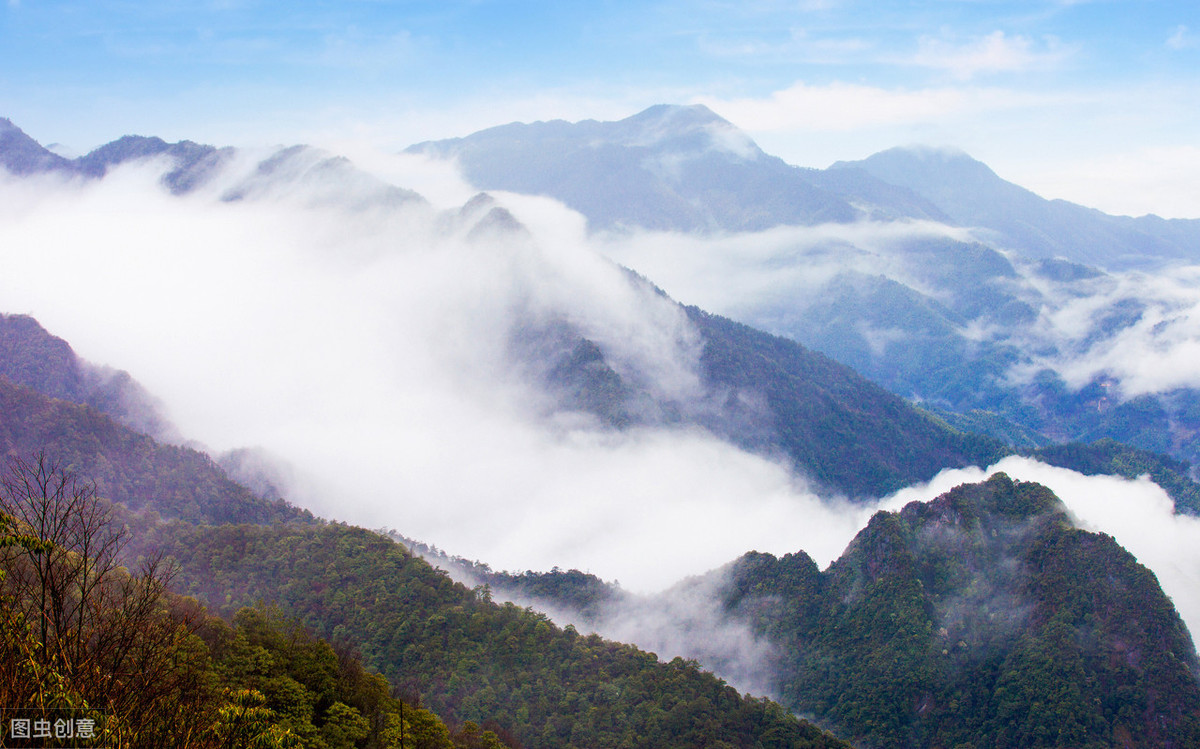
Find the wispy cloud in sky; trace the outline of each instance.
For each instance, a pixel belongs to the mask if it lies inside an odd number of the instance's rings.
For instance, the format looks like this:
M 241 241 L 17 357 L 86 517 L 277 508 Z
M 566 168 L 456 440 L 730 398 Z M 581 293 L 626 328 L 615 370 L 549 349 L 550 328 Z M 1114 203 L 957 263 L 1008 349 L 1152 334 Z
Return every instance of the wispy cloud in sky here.
M 1168 38 L 1166 43 L 1168 47 L 1174 50 L 1182 50 L 1197 46 L 1197 42 L 1194 34 L 1190 32 L 1187 26 L 1180 24 Z
M 919 89 L 890 89 L 842 82 L 820 85 L 799 82 L 763 98 L 724 99 L 702 96 L 697 100 L 737 123 L 744 123 L 758 131 L 793 131 L 797 130 L 850 131 L 886 125 L 895 126 L 958 117 L 966 113 L 977 114 L 1036 106 L 1047 103 L 1049 96 L 998 88 L 970 87 L 935 87 Z
M 958 42 L 936 37 L 921 37 L 919 44 L 919 52 L 910 60 L 913 64 L 945 71 L 955 78 L 965 80 L 987 73 L 1043 71 L 1054 68 L 1070 56 L 1071 51 L 1055 38 L 1048 38 L 1040 45 L 1024 35 L 1008 36 L 1002 31 L 995 31 L 985 36 L 965 42 Z

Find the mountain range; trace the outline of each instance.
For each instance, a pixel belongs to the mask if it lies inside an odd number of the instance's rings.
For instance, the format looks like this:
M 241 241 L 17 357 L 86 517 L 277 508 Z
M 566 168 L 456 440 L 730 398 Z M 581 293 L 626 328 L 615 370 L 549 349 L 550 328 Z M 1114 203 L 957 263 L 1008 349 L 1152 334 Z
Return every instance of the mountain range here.
M 985 431 L 1017 448 L 1108 438 L 1194 462 L 1200 455 L 1195 441 L 1197 390 L 1188 380 L 1148 389 L 1123 377 L 1115 347 L 1124 339 L 1162 350 L 1190 333 L 1189 302 L 1156 288 L 1153 278 L 1174 279 L 1174 269 L 1195 258 L 1200 244 L 1200 221 L 1112 216 L 1061 200 L 1046 200 L 997 176 L 991 169 L 963 153 L 929 148 L 898 148 L 822 170 L 794 167 L 764 153 L 743 133 L 704 107 L 657 107 L 618 122 L 508 124 L 462 138 L 417 144 L 408 151 L 454 160 L 474 186 L 550 196 L 583 214 L 591 230 L 608 237 L 615 259 L 652 278 L 683 300 L 801 343 L 852 367 L 905 398 L 921 402 L 957 426 Z M 722 240 L 716 250 L 691 249 L 667 257 L 655 242 L 620 242 L 619 235 L 666 231 L 701 233 Z M 726 285 L 711 285 L 712 274 L 725 274 Z M 741 281 L 749 288 L 744 294 L 730 292 Z M 782 233 L 757 239 L 768 228 Z
M 487 723 L 512 746 L 844 746 L 843 738 L 861 746 L 1186 746 L 1200 741 L 1200 660 L 1185 626 L 1153 575 L 1109 536 L 1082 529 L 1048 488 L 999 475 L 895 512 L 878 512 L 825 571 L 802 548 L 782 557 L 756 551 L 644 601 L 579 570 L 498 574 L 481 565 L 457 567 L 479 586 L 458 584 L 387 535 L 317 518 L 286 502 L 288 466 L 262 472 L 240 453 L 218 463 L 179 435 L 153 397 L 125 373 L 88 364 L 29 315 L 0 315 L 0 445 L 9 456 L 50 450 L 115 503 L 134 538 L 129 558 L 163 552 L 178 563 L 177 589 L 226 617 L 263 601 L 387 677 L 402 703 L 429 706 L 465 736 Z M 585 215 L 593 232 L 616 243 L 643 230 L 743 237 L 767 230 L 896 225 L 906 229 L 884 242 L 836 238 L 829 247 L 789 239 L 789 263 L 836 257 L 837 269 L 798 302 L 786 283 L 771 298 L 746 300 L 731 318 L 672 300 L 643 268 L 602 266 L 616 280 L 604 290 L 655 312 L 639 322 L 678 356 L 665 364 L 584 301 L 580 286 L 544 304 L 530 290 L 548 271 L 531 229 L 486 193 L 448 211 L 315 148 L 282 148 L 229 177 L 237 151 L 130 136 L 72 161 L 54 155 L 7 121 L 0 122 L 0 161 L 17 180 L 44 174 L 93 183 L 124 163 L 160 158 L 162 187 L 177 198 L 209 190 L 219 204 L 245 204 L 296 197 L 307 211 L 335 204 L 359 216 L 407 212 L 493 258 L 518 257 L 527 276 L 497 329 L 504 372 L 540 395 L 526 416 L 550 432 L 568 418 L 578 434 L 603 437 L 654 429 L 681 436 L 698 432 L 787 465 L 824 494 L 867 500 L 931 478 L 943 469 L 988 463 L 1017 449 L 1087 472 L 1151 474 L 1184 513 L 1200 508 L 1188 465 L 1139 447 L 1189 455 L 1189 391 L 1156 400 L 1121 399 L 1115 376 L 1075 392 L 1049 367 L 1023 386 L 1010 383 L 1012 370 L 1033 361 L 1023 345 L 1059 292 L 1074 299 L 1127 271 L 1187 257 L 1193 223 L 1110 217 L 1038 200 L 961 155 L 908 151 L 821 170 L 798 169 L 767 155 L 728 123 L 702 107 L 657 107 L 622 122 L 513 124 L 462 139 L 413 146 L 414 153 L 456 159 L 476 188 L 550 195 Z M 684 658 L 666 658 L 581 631 L 638 608 L 666 611 L 665 626 L 694 646 L 713 630 L 736 638 L 736 647 L 712 640 L 698 653 L 717 675 Z M 1093 222 L 1097 253 L 1088 263 L 1071 256 L 1067 219 Z M 1139 325 L 1138 309 L 1117 306 L 1092 343 Z M 797 340 L 806 335 L 879 377 L 891 392 Z M 493 597 L 522 596 L 567 612 L 577 627 Z M 780 703 L 744 696 L 719 678 L 723 672 L 770 692 Z M 1130 444 L 1048 445 L 1055 440 L 1131 434 Z M 331 736 L 332 707 L 318 701 L 312 729 Z M 991 195 L 972 203 L 945 186 L 957 179 Z M 261 697 L 272 711 L 296 702 L 279 691 Z M 1044 244 L 1020 245 L 1031 224 Z M 1002 199 L 1013 210 L 990 212 L 988 202 Z M 1019 210 L 1038 221 L 1005 223 Z
M 621 121 L 511 123 L 460 138 L 414 144 L 407 151 L 456 160 L 467 179 L 477 188 L 550 196 L 585 215 L 593 231 L 627 228 L 740 232 L 780 226 L 856 221 L 864 218 L 930 220 L 958 227 L 987 229 L 997 246 L 1036 259 L 1062 258 L 1104 269 L 1142 267 L 1162 261 L 1192 258 L 1200 233 L 1200 221 L 1115 217 L 1061 200 L 1046 200 L 997 176 L 990 168 L 960 152 L 927 148 L 895 148 L 859 161 L 841 161 L 824 170 L 796 167 L 765 153 L 744 133 L 703 105 L 680 106 L 658 105 Z

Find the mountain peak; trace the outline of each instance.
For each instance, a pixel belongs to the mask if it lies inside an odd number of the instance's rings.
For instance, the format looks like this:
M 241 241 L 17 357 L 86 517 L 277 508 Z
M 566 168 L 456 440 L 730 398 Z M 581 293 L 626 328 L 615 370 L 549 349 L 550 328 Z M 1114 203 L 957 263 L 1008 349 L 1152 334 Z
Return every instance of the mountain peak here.
M 930 183 L 952 181 L 961 187 L 967 185 L 993 185 L 1001 180 L 988 166 L 959 149 L 918 145 L 920 146 L 897 147 L 882 151 L 858 162 L 837 162 L 831 168 L 859 167 L 889 183 L 912 187 L 926 185 Z
M 732 125 L 703 104 L 684 105 L 658 104 L 650 107 L 626 119 L 622 122 L 668 122 L 676 124 L 699 125 L 719 124 Z
M 48 171 L 67 168 L 70 162 L 45 148 L 6 118 L 0 118 L 0 166 L 12 173 L 21 176 Z
M 715 150 L 728 153 L 743 159 L 752 160 L 764 155 L 751 138 L 735 126 L 702 104 L 688 105 L 675 105 L 659 104 L 651 107 L 628 118 L 611 124 L 615 141 L 627 146 L 648 147 L 676 152 L 683 151 L 706 151 Z

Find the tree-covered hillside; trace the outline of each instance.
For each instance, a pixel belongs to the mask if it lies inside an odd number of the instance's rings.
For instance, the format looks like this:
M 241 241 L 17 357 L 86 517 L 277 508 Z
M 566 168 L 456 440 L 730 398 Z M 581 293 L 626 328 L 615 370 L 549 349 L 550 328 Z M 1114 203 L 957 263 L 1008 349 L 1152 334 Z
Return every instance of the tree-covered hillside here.
M 983 484 L 961 486 L 931 502 L 910 504 L 898 513 L 879 513 L 824 573 L 803 552 L 778 558 L 765 554 L 748 554 L 733 566 L 724 605 L 746 619 L 784 652 L 780 685 L 783 704 L 827 722 L 866 747 L 1184 747 L 1200 743 L 1200 663 L 1188 632 L 1152 574 L 1109 537 L 1074 528 L 1059 500 L 1046 488 L 996 475 Z
M 129 511 L 97 496 L 92 486 L 43 454 L 28 460 L 12 459 L 0 473 L 0 703 L 6 707 L 0 746 L 24 746 L 15 723 L 55 725 L 57 746 L 102 746 L 135 749 L 214 749 L 232 747 L 335 749 L 402 747 L 426 749 L 501 749 L 505 744 L 496 733 L 467 722 L 453 732 L 434 713 L 399 699 L 383 677 L 368 672 L 346 641 L 337 649 L 272 610 L 242 609 L 228 623 L 170 590 L 174 570 L 155 554 L 129 565 L 124 550 L 131 537 L 122 519 Z
M 281 520 L 312 520 L 311 514 L 280 501 L 267 501 L 231 480 L 207 454 L 191 448 L 163 444 L 142 433 L 135 432 L 93 408 L 49 397 L 0 376 L 0 453 L 11 456 L 27 456 L 43 450 L 78 474 L 95 483 L 101 495 L 136 509 L 152 510 L 162 515 L 196 521 L 223 522 L 269 522 Z
M 485 590 L 467 590 L 387 538 L 362 529 L 335 524 L 312 526 L 195 526 L 177 523 L 141 529 L 144 546 L 161 549 L 180 561 L 182 590 L 228 612 L 260 600 L 272 601 L 326 638 L 356 642 L 364 662 L 453 722 L 493 720 L 529 747 L 836 747 L 844 744 L 763 699 L 743 696 L 695 664 L 678 659 L 666 664 L 638 649 L 558 627 L 538 612 L 493 603 Z

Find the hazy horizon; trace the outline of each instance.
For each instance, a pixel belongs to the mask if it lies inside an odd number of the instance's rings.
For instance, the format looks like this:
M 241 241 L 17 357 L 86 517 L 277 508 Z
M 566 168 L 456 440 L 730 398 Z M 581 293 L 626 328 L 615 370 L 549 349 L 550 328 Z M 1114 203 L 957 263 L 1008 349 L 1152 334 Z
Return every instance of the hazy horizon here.
M 703 103 L 750 134 L 766 151 L 798 166 L 822 168 L 837 160 L 856 160 L 888 147 L 921 144 L 959 148 L 993 167 L 1001 176 L 1048 198 L 1061 198 L 1116 214 L 1200 218 L 1200 144 L 1196 143 L 1200 12 L 1196 7 L 1129 0 L 1001 0 L 918 5 L 834 0 L 724 4 L 673 2 L 544 7 L 490 2 L 375 2 L 274 4 L 237 0 L 178 6 L 9 0 L 0 10 L 0 116 L 7 116 L 40 141 L 81 153 L 128 133 L 238 146 L 309 143 L 344 151 L 352 146 L 393 152 L 419 141 L 458 136 L 510 121 L 620 119 L 656 103 Z

